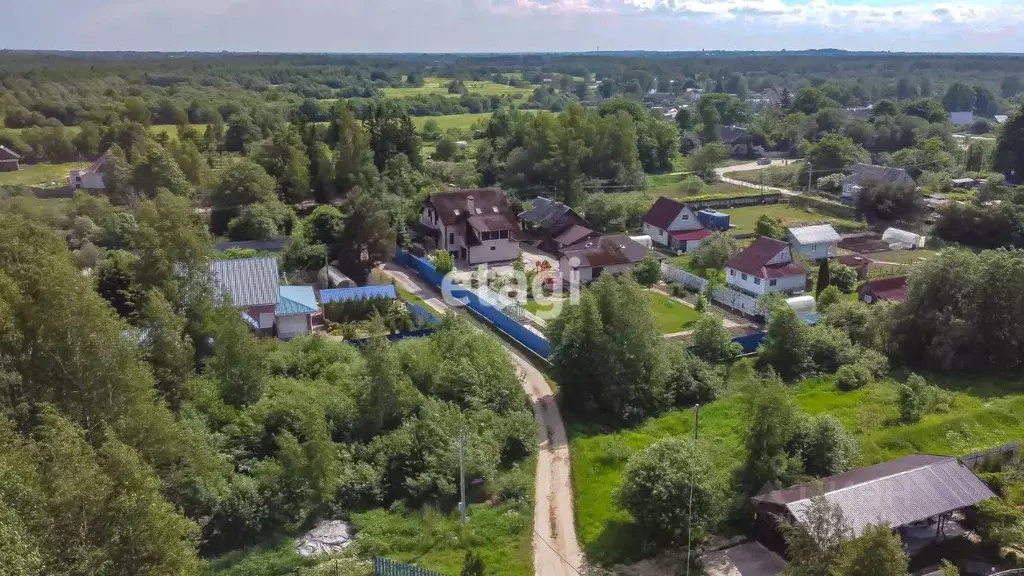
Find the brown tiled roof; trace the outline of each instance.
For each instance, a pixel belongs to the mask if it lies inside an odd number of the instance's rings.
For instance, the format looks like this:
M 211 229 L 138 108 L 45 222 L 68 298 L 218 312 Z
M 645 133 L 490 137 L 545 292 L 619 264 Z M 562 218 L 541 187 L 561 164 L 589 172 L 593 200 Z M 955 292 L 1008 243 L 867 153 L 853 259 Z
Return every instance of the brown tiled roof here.
M 803 274 L 807 273 L 804 267 L 792 261 L 786 263 L 769 265 L 768 262 L 783 250 L 788 248 L 788 244 L 768 237 L 760 237 L 753 243 L 743 250 L 727 263 L 727 267 L 764 279 L 775 278 Z
M 906 302 L 908 297 L 907 276 L 897 276 L 876 279 L 867 282 L 858 289 L 858 294 L 862 296 L 867 293 L 878 299 L 896 302 Z
M 661 229 L 666 229 L 685 207 L 685 205 L 673 199 L 662 196 L 658 198 L 654 204 L 648 211 L 644 217 L 644 222 L 654 227 Z
M 637 263 L 644 259 L 648 251 L 646 247 L 625 235 L 610 235 L 589 239 L 562 249 L 562 254 L 570 259 L 576 258 L 580 261 L 576 268 L 598 266 L 605 266 L 621 264 Z
M 556 243 L 566 246 L 574 244 L 587 238 L 596 233 L 592 230 L 581 225 L 574 225 L 553 239 Z
M 498 189 L 475 189 L 431 194 L 425 202 L 432 206 L 437 211 L 439 219 L 447 226 L 468 220 L 471 216 L 501 214 L 512 224 L 504 229 L 517 228 L 515 216 L 510 207 L 506 193 Z M 471 197 L 474 209 L 471 215 L 469 208 Z
M 467 221 L 470 226 L 475 230 L 481 232 L 485 232 L 518 229 L 514 221 L 510 221 L 505 213 L 484 213 L 482 214 L 470 216 Z
M 839 263 L 854 268 L 858 268 L 867 267 L 871 262 L 870 260 L 862 256 L 849 254 L 851 255 L 843 255 L 836 258 Z

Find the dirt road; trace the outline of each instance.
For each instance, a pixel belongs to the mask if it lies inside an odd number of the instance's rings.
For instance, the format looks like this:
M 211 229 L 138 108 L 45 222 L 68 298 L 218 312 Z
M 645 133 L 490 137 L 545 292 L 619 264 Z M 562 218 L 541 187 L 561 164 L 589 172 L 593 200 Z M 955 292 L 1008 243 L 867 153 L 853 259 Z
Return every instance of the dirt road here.
M 534 535 L 533 540 L 535 576 L 576 576 L 585 572 L 582 555 L 575 532 L 570 460 L 565 429 L 553 392 L 542 374 L 514 347 L 501 341 L 519 371 L 524 388 L 531 400 L 534 414 L 539 430 L 538 456 L 535 481 Z M 431 287 L 422 281 L 412 272 L 394 263 L 386 263 L 381 270 L 404 289 L 417 295 L 438 312 L 445 313 L 449 308 Z

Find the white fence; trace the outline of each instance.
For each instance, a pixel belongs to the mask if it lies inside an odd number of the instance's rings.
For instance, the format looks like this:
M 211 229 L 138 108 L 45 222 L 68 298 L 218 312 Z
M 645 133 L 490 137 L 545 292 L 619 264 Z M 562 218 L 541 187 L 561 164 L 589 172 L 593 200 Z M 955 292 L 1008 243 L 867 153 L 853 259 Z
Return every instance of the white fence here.
M 712 300 L 724 306 L 752 316 L 758 315 L 763 313 L 756 298 L 747 295 L 725 287 L 718 287 L 712 294 Z M 708 281 L 687 271 L 662 263 L 662 275 L 665 280 L 677 282 L 689 288 L 699 291 L 707 290 Z
M 708 281 L 687 271 L 662 263 L 662 275 L 664 279 L 680 283 L 689 288 L 701 291 L 706 289 Z

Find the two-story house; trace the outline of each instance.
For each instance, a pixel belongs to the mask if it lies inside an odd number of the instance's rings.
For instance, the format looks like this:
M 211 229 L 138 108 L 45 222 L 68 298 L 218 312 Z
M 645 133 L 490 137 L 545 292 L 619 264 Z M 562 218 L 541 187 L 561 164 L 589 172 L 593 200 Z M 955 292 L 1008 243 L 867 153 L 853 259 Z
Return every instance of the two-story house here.
M 787 238 L 793 251 L 810 259 L 817 260 L 828 258 L 836 245 L 843 239 L 830 224 L 789 228 L 787 232 Z
M 726 283 L 728 287 L 757 296 L 772 292 L 793 293 L 806 290 L 806 271 L 804 267 L 793 260 L 792 252 L 789 244 L 767 237 L 761 237 L 740 252 L 726 264 Z
M 643 221 L 643 232 L 651 238 L 654 243 L 677 250 L 688 252 L 697 248 L 704 239 L 711 235 L 691 209 L 678 201 L 665 197 L 659 197 L 645 215 Z
M 519 231 L 515 215 L 510 206 L 506 192 L 496 189 L 476 189 L 431 194 L 422 204 L 420 225 L 431 230 L 437 240 L 437 248 L 449 252 L 457 262 L 469 265 L 511 261 L 517 257 L 519 250 Z

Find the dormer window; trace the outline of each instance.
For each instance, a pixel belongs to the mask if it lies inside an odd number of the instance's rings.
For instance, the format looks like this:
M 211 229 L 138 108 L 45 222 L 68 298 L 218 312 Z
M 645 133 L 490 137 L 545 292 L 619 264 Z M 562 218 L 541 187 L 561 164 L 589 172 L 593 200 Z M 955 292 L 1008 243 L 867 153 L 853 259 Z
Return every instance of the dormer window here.
M 459 216 L 460 214 L 460 210 L 456 209 L 453 210 L 455 216 Z
M 499 210 L 497 206 L 492 206 L 492 210 L 495 214 L 499 213 Z
M 475 210 L 478 215 L 481 214 L 482 214 L 482 210 L 480 208 L 476 208 Z

